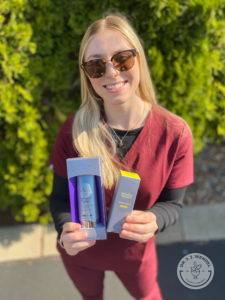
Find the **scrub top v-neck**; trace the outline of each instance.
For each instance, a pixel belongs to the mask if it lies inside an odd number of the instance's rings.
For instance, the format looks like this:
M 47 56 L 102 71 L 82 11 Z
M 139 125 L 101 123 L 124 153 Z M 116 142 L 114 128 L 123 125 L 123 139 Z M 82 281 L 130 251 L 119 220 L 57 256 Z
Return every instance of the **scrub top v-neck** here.
M 130 135 L 132 135 L 136 136 L 136 137 L 131 145 L 132 146 L 128 146 L 128 149 L 125 154 L 121 157 L 117 154 L 116 153 L 116 158 L 124 162 L 128 165 L 129 165 L 130 157 L 132 154 L 134 152 L 141 146 L 148 132 L 149 125 L 151 116 L 151 110 L 150 110 L 146 118 L 144 126 L 139 128 L 133 129 L 129 131 L 126 137 L 123 141 L 123 144 L 125 144 L 128 139 Z M 127 132 L 123 130 L 114 129 L 118 136 L 121 137 Z M 112 135 L 115 135 L 112 130 L 110 130 Z M 116 141 L 116 136 L 115 138 Z

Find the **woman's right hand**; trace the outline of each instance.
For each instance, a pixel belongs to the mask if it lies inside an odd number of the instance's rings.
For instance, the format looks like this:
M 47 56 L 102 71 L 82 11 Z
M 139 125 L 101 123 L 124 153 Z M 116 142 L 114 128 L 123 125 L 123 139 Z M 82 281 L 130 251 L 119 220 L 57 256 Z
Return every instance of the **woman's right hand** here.
M 72 222 L 67 222 L 63 225 L 63 229 L 60 240 L 63 244 L 63 246 L 67 253 L 68 254 L 73 256 L 77 254 L 81 251 L 86 249 L 92 246 L 97 242 L 93 241 L 87 240 L 87 232 L 83 230 L 81 230 L 81 224 Z

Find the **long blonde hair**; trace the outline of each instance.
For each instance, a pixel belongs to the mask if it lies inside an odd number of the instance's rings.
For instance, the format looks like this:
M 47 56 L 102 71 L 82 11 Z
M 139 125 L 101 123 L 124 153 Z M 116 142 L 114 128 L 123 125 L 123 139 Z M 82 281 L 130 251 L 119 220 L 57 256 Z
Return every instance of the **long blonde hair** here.
M 103 121 L 103 116 L 104 112 L 102 100 L 94 90 L 88 78 L 80 67 L 81 91 L 81 104 L 75 116 L 73 126 L 73 138 L 74 146 L 81 157 L 101 157 L 102 161 L 102 169 L 103 183 L 105 187 L 110 189 L 117 181 L 119 177 L 119 169 L 123 168 L 123 164 L 115 159 L 116 149 L 116 145 L 114 140 L 108 131 Z M 149 70 L 143 48 L 137 34 L 136 33 L 125 16 L 117 13 L 109 14 L 91 24 L 88 28 L 81 42 L 79 57 L 79 64 L 81 65 L 83 61 L 85 51 L 91 37 L 102 29 L 111 29 L 119 31 L 130 44 L 133 48 L 137 49 L 140 73 L 140 80 L 138 89 L 138 93 L 141 99 L 146 102 L 152 104 L 156 104 L 156 98 Z

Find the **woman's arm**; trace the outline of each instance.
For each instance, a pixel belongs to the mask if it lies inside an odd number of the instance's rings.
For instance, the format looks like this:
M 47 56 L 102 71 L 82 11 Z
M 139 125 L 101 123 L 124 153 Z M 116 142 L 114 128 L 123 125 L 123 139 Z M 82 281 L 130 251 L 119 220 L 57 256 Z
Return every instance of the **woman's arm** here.
M 158 226 L 158 231 L 157 229 L 156 234 L 163 231 L 168 227 L 176 223 L 179 217 L 183 203 L 184 198 L 187 188 L 188 187 L 181 187 L 183 188 L 172 189 L 164 188 L 157 201 L 153 206 L 153 207 L 145 211 L 150 211 L 156 215 L 156 222 Z
M 63 227 L 64 223 L 69 222 L 71 222 L 70 209 L 69 201 L 68 182 L 67 178 L 62 177 L 54 173 L 53 181 L 53 185 L 52 192 L 50 198 L 50 209 L 58 236 L 57 239 L 59 240 Z
M 152 237 L 159 232 L 163 230 L 176 222 L 179 216 L 179 210 L 181 209 L 186 187 L 179 189 L 164 189 L 155 205 L 150 209 L 143 211 L 137 210 L 133 210 L 132 213 L 127 216 L 121 230 L 120 235 L 121 238 L 133 240 L 139 242 L 145 243 Z

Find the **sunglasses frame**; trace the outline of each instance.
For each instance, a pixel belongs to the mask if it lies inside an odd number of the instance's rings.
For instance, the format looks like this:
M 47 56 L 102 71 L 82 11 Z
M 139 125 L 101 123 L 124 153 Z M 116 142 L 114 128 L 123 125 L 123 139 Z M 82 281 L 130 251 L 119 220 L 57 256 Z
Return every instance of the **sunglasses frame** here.
M 134 48 L 131 49 L 127 49 L 122 51 L 120 51 L 116 53 L 108 60 L 107 60 L 103 58 L 92 59 L 88 61 L 81 64 L 80 66 L 84 72 L 88 77 L 96 79 L 97 78 L 102 78 L 100 77 L 104 76 L 104 75 L 106 71 L 106 67 L 104 71 L 104 72 L 101 76 L 97 77 L 91 77 L 88 73 L 85 68 L 85 64 L 91 62 L 89 61 L 100 60 L 105 64 L 106 64 L 106 62 L 110 61 L 112 62 L 114 56 L 118 55 L 119 54 L 124 52 L 129 51 L 131 52 L 133 57 L 137 56 L 137 50 Z M 119 72 L 128 71 L 126 70 L 122 70 Z M 115 67 L 114 64 L 113 66 Z

